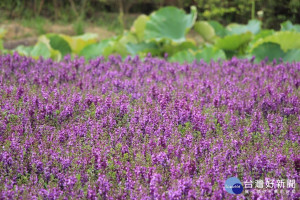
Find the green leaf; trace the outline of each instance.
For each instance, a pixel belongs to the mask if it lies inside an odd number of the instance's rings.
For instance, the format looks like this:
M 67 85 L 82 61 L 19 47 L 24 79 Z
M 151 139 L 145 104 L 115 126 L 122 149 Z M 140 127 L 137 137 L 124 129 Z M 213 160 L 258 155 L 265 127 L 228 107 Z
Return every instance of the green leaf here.
M 222 50 L 211 47 L 207 47 L 205 48 L 200 52 L 196 54 L 196 59 L 199 60 L 203 59 L 206 62 L 210 62 L 212 60 L 217 61 L 219 59 L 226 59 L 226 56 L 224 51 Z
M 0 50 L 3 50 L 4 49 L 3 44 L 3 40 L 2 39 L 5 35 L 6 34 L 6 30 L 1 28 L 0 29 Z
M 46 59 L 51 57 L 51 52 L 50 50 L 45 43 L 41 42 L 38 42 L 33 48 L 31 52 L 30 51 L 30 56 L 35 57 L 33 58 L 37 58 L 41 56 Z
M 231 50 L 231 51 L 239 49 L 241 46 L 247 43 L 251 40 L 252 36 L 253 35 L 249 32 L 248 32 L 246 33 L 245 33 L 237 35 L 230 35 L 223 37 L 225 38 L 220 38 L 216 40 L 216 42 L 215 46 L 221 49 L 227 50 Z
M 182 42 L 186 40 L 185 36 L 186 34 L 194 24 L 196 19 L 197 13 L 196 7 L 192 6 L 190 14 L 186 14 L 184 11 L 179 9 L 175 7 L 166 7 L 162 8 L 155 12 L 150 15 L 150 19 L 147 21 L 144 36 L 146 40 L 153 40 L 160 41 L 166 39 L 171 40 L 175 42 Z
M 120 56 L 125 56 L 129 54 L 126 47 L 127 44 L 130 43 L 136 44 L 137 42 L 137 38 L 133 34 L 129 32 L 130 33 L 125 33 L 125 34 L 119 37 L 118 38 L 115 43 L 113 47 L 113 53 L 116 53 L 122 55 Z
M 215 32 L 217 36 L 222 37 L 226 36 L 227 35 L 227 31 L 224 26 L 219 23 L 219 22 L 211 20 L 212 21 L 208 21 L 209 24 L 213 27 Z
M 46 46 L 50 53 L 50 58 L 51 58 L 57 61 L 61 60 L 61 53 L 57 50 L 56 50 L 51 47 L 49 37 L 48 39 L 46 35 L 42 35 L 38 38 L 38 42 L 34 47 L 32 51 L 34 51 L 34 50 L 39 43 L 43 43 L 45 46 L 46 44 Z M 44 52 L 39 55 L 45 58 L 49 58 L 48 55 L 49 54 L 45 52 L 47 51 L 42 51 Z M 31 52 L 31 56 L 35 57 L 33 58 L 37 58 L 39 57 L 35 55 L 36 53 Z M 39 54 L 38 51 L 37 54 Z M 45 53 L 44 55 L 42 54 Z
M 3 50 L 4 49 L 3 44 L 3 40 L 0 39 L 0 50 Z
M 291 21 L 287 20 L 289 21 L 284 22 L 280 24 L 281 26 L 281 31 L 293 31 L 300 32 L 300 26 L 299 24 L 295 25 L 293 25 Z
M 17 47 L 16 50 L 19 54 L 26 56 L 30 56 L 30 52 L 33 50 L 33 46 L 26 46 L 28 47 L 21 45 Z
M 149 17 L 145 15 L 140 15 L 134 22 L 132 28 L 131 26 L 131 31 L 136 34 L 139 41 L 142 41 L 144 38 L 144 33 L 147 21 L 149 20 Z
M 0 29 L 0 39 L 2 39 L 5 35 L 7 31 L 5 29 L 1 28 Z
M 167 53 L 170 57 L 171 56 L 178 52 L 185 50 L 192 49 L 190 50 L 195 50 L 197 49 L 196 42 L 192 40 L 188 39 L 188 40 L 181 43 L 171 42 L 165 42 L 161 48 L 163 53 Z
M 215 31 L 214 29 L 208 22 L 204 21 L 199 21 L 195 23 L 194 28 L 197 33 L 199 33 L 204 40 L 209 42 L 213 42 L 213 41 L 215 37 Z
M 79 56 L 83 56 L 87 59 L 93 59 L 95 58 L 103 55 L 103 56 L 107 57 L 108 55 L 104 55 L 104 52 L 107 54 L 108 53 L 104 51 L 106 50 L 107 50 L 107 46 L 108 47 L 112 44 L 111 40 L 102 40 L 101 42 L 87 46 L 83 49 L 81 51 L 79 55 Z
M 281 31 L 287 31 L 292 29 L 293 27 L 293 26 L 292 22 L 288 20 L 289 21 L 286 21 L 280 24 L 281 28 Z
M 247 22 L 249 23 L 246 25 L 247 30 L 254 34 L 258 34 L 261 30 L 261 23 L 262 25 L 261 21 L 254 19 L 251 20 Z
M 247 25 L 237 24 L 231 24 L 227 26 L 228 34 L 231 35 L 236 34 L 240 34 L 248 32 L 248 31 L 254 34 L 256 34 L 260 32 L 261 26 L 261 21 L 257 20 L 250 20 Z
M 178 62 L 182 64 L 186 62 L 188 63 L 192 63 L 195 59 L 195 58 L 194 54 L 190 51 L 189 50 L 185 50 L 183 51 L 177 52 L 177 53 L 170 57 L 169 58 L 168 60 L 171 62 Z
M 285 52 L 291 49 L 293 49 L 300 48 L 300 32 L 282 31 L 278 32 L 277 32 L 274 34 L 264 38 L 263 40 L 259 40 L 253 45 L 252 50 L 263 43 L 270 42 L 279 44 L 281 47 Z
M 48 33 L 47 38 L 49 38 L 51 47 L 54 49 L 59 51 L 63 57 L 68 54 L 71 54 L 72 52 L 70 45 L 69 46 L 68 42 L 58 35 L 54 34 L 49 34 Z
M 72 50 L 73 53 L 78 54 L 79 54 L 81 50 L 85 48 L 87 46 L 91 44 L 93 44 L 97 42 L 97 34 L 86 33 L 86 34 L 79 36 L 77 36 L 73 37 L 61 34 L 60 36 L 66 41 L 67 41 Z
M 283 58 L 285 54 L 283 50 L 279 47 L 281 46 L 275 43 L 267 42 L 268 43 L 264 43 L 255 48 L 252 52 L 252 56 L 253 54 L 255 56 L 257 61 L 260 61 L 268 57 L 269 61 L 275 60 L 273 59 L 279 60 L 279 58 Z
M 292 61 L 300 62 L 300 49 L 292 49 L 294 50 L 289 50 L 283 58 L 283 61 L 288 62 L 294 62 Z
M 254 36 L 254 38 L 250 41 L 248 46 L 248 50 L 251 50 L 253 46 L 257 41 L 262 40 L 266 37 L 271 35 L 275 33 L 275 31 L 273 30 L 269 30 L 265 29 L 267 30 L 263 30 Z
M 147 53 L 149 52 L 153 55 L 158 55 L 160 51 L 159 50 L 157 44 L 153 42 L 149 43 L 142 42 L 137 44 L 131 43 L 126 44 L 127 51 L 132 55 L 135 55 L 147 52 Z
M 89 40 L 95 41 L 97 38 L 98 37 L 97 34 L 93 33 L 86 33 L 78 36 L 72 37 L 75 39 L 80 39 L 84 41 L 91 41 Z

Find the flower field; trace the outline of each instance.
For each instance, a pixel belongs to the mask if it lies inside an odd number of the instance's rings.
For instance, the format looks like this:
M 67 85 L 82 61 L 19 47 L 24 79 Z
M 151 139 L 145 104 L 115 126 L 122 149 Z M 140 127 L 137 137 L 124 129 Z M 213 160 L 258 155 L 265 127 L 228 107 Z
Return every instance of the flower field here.
M 171 63 L 163 59 L 147 56 L 143 59 L 137 57 L 128 57 L 124 60 L 117 56 L 109 56 L 106 61 L 103 57 L 90 60 L 87 64 L 83 58 L 72 59 L 67 56 L 59 62 L 41 58 L 37 60 L 14 53 L 13 55 L 0 55 L 0 199 L 175 199 L 297 199 L 300 195 L 299 191 L 300 153 L 299 143 L 300 99 L 299 89 L 300 81 L 300 62 L 263 61 L 256 63 L 251 60 L 233 58 L 227 61 L 213 61 L 209 63 L 198 61 L 188 64 Z M 279 179 L 297 181 L 294 193 L 286 185 L 283 194 L 269 188 L 262 193 L 259 189 L 237 195 L 228 194 L 224 188 L 225 180 L 230 177 L 237 177 L 243 182 L 247 181 Z

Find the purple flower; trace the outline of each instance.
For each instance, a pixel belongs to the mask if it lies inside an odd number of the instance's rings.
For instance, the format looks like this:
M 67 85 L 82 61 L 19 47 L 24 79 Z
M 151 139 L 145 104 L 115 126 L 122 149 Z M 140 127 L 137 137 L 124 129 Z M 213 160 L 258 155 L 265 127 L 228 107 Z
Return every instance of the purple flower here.
M 0 55 L 0 199 L 17 199 L 29 197 L 33 199 L 206 199 L 232 199 L 223 187 L 226 177 L 239 176 L 244 180 L 269 179 L 285 176 L 288 180 L 298 180 L 300 167 L 299 154 L 299 118 L 300 99 L 298 89 L 300 64 L 296 62 L 292 63 L 279 63 L 263 61 L 258 63 L 244 59 L 233 58 L 228 60 L 206 63 L 202 61 L 189 64 L 170 63 L 165 60 L 148 56 L 142 59 L 138 57 L 128 57 L 123 60 L 120 56 L 110 56 L 107 60 L 102 57 L 87 62 L 82 58 L 65 57 L 61 62 L 23 57 L 15 53 L 14 55 Z M 252 193 L 241 199 L 292 199 L 298 195 L 268 192 L 264 194 Z

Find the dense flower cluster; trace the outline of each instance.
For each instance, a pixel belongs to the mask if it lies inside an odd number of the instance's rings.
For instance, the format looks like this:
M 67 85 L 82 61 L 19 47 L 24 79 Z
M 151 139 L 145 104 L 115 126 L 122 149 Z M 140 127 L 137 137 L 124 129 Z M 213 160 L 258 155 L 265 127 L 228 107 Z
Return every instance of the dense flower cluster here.
M 0 199 L 65 199 L 69 198 L 82 199 L 281 199 L 297 199 L 298 185 L 295 193 L 289 192 L 279 193 L 272 189 L 266 190 L 263 195 L 256 190 L 247 194 L 233 195 L 226 192 L 224 185 L 226 179 L 234 176 L 243 181 L 262 179 L 292 179 L 299 185 L 300 159 L 299 137 L 300 105 L 299 87 L 300 83 L 300 63 L 267 63 L 266 61 L 256 64 L 251 61 L 234 58 L 228 61 L 207 63 L 201 62 L 180 65 L 148 56 L 143 61 L 136 57 L 123 60 L 119 56 L 111 56 L 106 62 L 102 57 L 86 63 L 81 57 L 71 60 L 69 56 L 59 63 L 49 60 L 35 60 L 14 54 L 0 56 Z

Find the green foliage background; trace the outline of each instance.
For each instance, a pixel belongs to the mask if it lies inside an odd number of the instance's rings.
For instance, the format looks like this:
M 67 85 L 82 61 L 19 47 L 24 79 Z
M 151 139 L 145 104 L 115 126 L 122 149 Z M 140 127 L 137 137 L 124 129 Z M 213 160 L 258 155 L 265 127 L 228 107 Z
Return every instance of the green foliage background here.
M 141 13 L 148 14 L 164 6 L 175 6 L 189 11 L 189 7 L 193 5 L 197 7 L 199 17 L 203 20 L 214 20 L 218 21 L 222 24 L 229 24 L 230 22 L 245 23 L 251 18 L 251 14 L 253 9 L 255 16 L 257 11 L 263 11 L 264 14 L 262 18 L 263 24 L 262 23 L 263 28 L 269 28 L 278 29 L 280 28 L 279 24 L 288 20 L 295 24 L 300 23 L 300 0 L 212 0 L 67 0 L 63 1 L 57 0 L 0 0 L 0 9 L 1 17 L 12 19 L 21 18 L 27 18 L 41 16 L 56 20 L 75 21 L 79 18 L 82 20 L 86 18 L 93 19 L 98 17 L 99 13 L 110 12 L 118 12 L 122 14 L 121 17 L 129 13 Z M 126 28 L 124 21 L 120 20 L 123 24 Z M 253 2 L 255 6 L 253 8 Z
M 68 0 L 64 1 L 54 0 L 34 0 L 30 1 L 20 0 L 1 0 L 0 5 L 1 18 L 14 19 L 35 17 L 39 19 L 46 17 L 54 21 L 61 19 L 72 22 L 78 36 L 71 36 L 60 34 L 45 34 L 41 28 L 39 40 L 34 46 L 28 47 L 20 46 L 13 50 L 27 56 L 50 58 L 60 61 L 65 55 L 78 56 L 84 56 L 87 60 L 100 56 L 108 57 L 109 55 L 116 54 L 125 57 L 129 55 L 138 55 L 143 58 L 148 53 L 163 58 L 167 53 L 169 61 L 188 62 L 202 59 L 206 61 L 230 58 L 234 56 L 241 58 L 249 58 L 255 55 L 257 62 L 267 57 L 271 60 L 281 58 L 285 61 L 299 61 L 300 45 L 299 41 L 300 35 L 299 15 L 300 1 L 296 0 L 280 0 L 276 1 L 268 0 L 172 0 Z M 99 42 L 96 34 L 84 34 L 84 22 L 88 20 L 96 20 L 99 13 L 105 13 L 112 12 L 119 13 L 118 19 L 121 30 L 117 36 Z M 192 39 L 185 38 L 187 34 L 192 28 L 204 40 L 199 44 Z M 137 13 L 143 13 L 133 23 L 127 24 L 123 17 L 132 12 Z M 14 52 L 3 49 L 2 40 L 5 30 L 0 30 L 0 51 L 10 53 Z M 37 20 L 34 24 L 39 27 L 44 21 Z M 108 18 L 107 23 L 112 22 Z
M 242 58 L 249 58 L 256 57 L 256 61 L 260 61 L 268 57 L 269 61 L 280 60 L 292 62 L 299 61 L 300 55 L 300 26 L 289 21 L 282 23 L 280 32 L 272 29 L 262 29 L 262 21 L 255 19 L 249 20 L 247 24 L 232 23 L 226 26 L 221 25 L 219 22 L 211 20 L 197 20 L 197 10 L 195 6 L 190 7 L 190 14 L 176 7 L 168 6 L 153 12 L 149 15 L 140 15 L 133 23 L 129 31 L 125 31 L 121 34 L 106 40 L 98 41 L 97 34 L 88 33 L 78 36 L 71 36 L 51 33 L 40 36 L 37 43 L 31 47 L 18 46 L 15 50 L 6 52 L 9 53 L 16 51 L 23 55 L 32 57 L 37 59 L 41 56 L 45 58 L 51 58 L 58 61 L 62 59 L 65 55 L 78 56 L 82 56 L 89 60 L 101 56 L 107 57 L 113 54 L 119 55 L 124 58 L 131 54 L 132 56 L 139 55 L 142 59 L 149 53 L 155 56 L 167 58 L 169 61 L 182 63 L 186 62 L 191 63 L 195 60 L 214 61 L 235 57 Z M 192 39 L 187 38 L 186 35 L 192 29 L 200 35 L 203 40 L 199 45 Z M 2 31 L 2 36 L 6 33 Z

